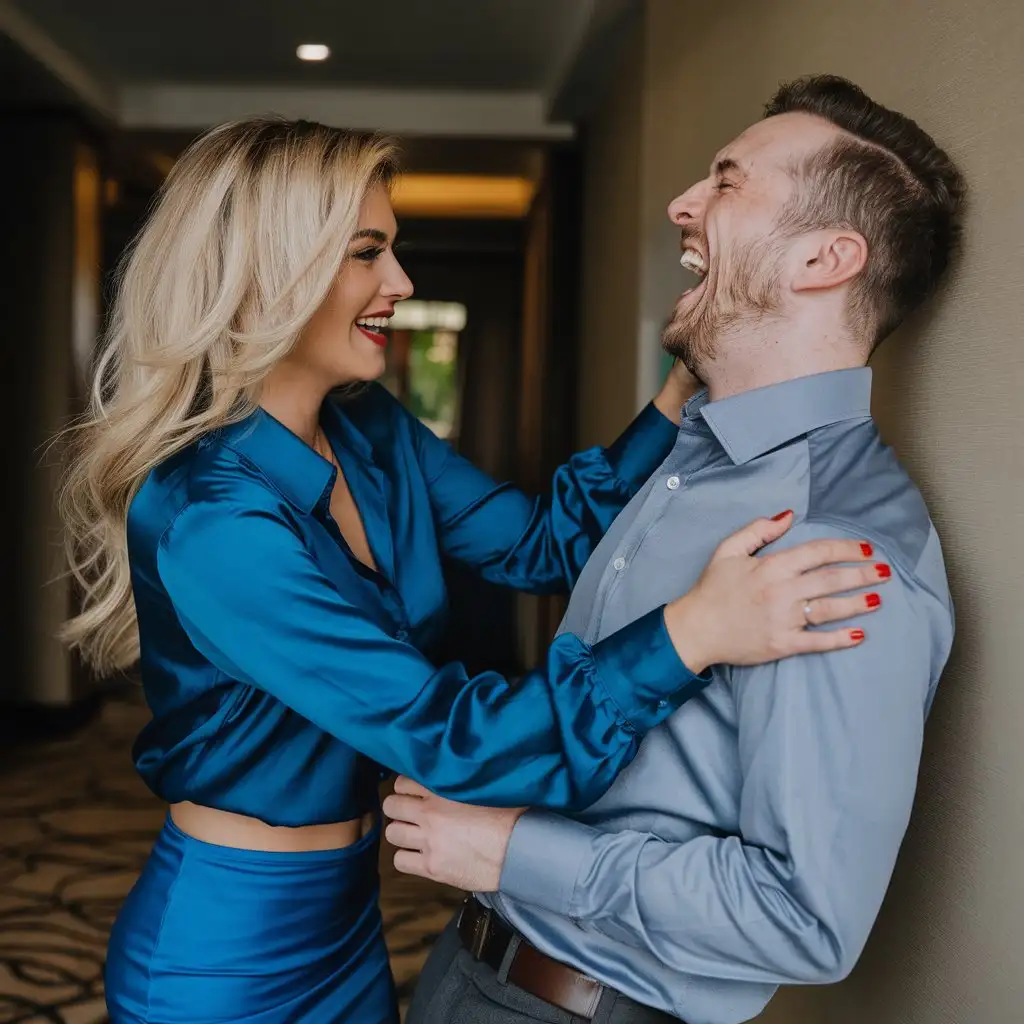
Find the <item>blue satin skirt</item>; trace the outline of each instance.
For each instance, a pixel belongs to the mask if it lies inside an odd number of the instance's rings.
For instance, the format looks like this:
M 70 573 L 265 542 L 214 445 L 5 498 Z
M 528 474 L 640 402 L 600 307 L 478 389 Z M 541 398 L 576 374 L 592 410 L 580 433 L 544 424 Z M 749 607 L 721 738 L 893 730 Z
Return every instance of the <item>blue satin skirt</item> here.
M 111 934 L 105 977 L 107 1004 L 112 1024 L 202 1024 L 243 1020 L 252 1024 L 336 1024 L 397 1024 L 398 1014 L 378 904 L 379 825 L 357 843 L 339 850 L 293 853 L 264 853 L 211 845 L 186 835 L 168 818 L 144 870 L 123 906 Z

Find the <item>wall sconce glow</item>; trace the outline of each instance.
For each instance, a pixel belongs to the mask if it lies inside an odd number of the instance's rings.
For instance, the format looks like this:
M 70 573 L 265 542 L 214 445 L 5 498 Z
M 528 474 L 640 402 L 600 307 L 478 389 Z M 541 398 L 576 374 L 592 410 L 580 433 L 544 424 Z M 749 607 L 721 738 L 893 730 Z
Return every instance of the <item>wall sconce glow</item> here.
M 300 60 L 312 62 L 317 62 L 326 60 L 330 55 L 330 51 L 329 47 L 323 44 L 302 44 L 297 47 L 296 54 Z
M 411 217 L 474 218 L 523 218 L 528 214 L 535 191 L 535 183 L 525 178 L 499 176 L 413 173 L 401 176 L 395 183 L 392 192 L 392 204 L 397 215 Z

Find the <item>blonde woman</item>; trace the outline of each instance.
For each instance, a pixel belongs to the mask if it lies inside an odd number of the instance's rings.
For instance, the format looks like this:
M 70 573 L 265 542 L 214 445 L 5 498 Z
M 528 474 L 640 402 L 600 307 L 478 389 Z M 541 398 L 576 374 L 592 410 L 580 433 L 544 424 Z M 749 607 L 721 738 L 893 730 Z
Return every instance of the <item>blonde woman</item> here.
M 263 119 L 215 128 L 180 158 L 125 266 L 94 388 L 92 415 L 77 434 L 64 501 L 71 558 L 86 599 L 67 636 L 99 670 L 130 664 L 138 655 L 152 719 L 133 749 L 139 773 L 171 809 L 164 829 L 112 932 L 105 983 L 113 1022 L 394 1022 L 397 1014 L 376 900 L 380 765 L 407 774 L 449 797 L 493 804 L 579 806 L 593 801 L 634 754 L 640 737 L 704 684 L 703 668 L 716 661 L 751 662 L 861 642 L 853 630 L 806 631 L 805 601 L 876 581 L 866 568 L 819 569 L 825 562 L 864 562 L 860 547 L 837 541 L 758 559 L 752 553 L 787 530 L 791 517 L 761 521 L 724 543 L 689 593 L 592 648 L 569 635 L 552 644 L 545 662 L 513 687 L 494 673 L 469 678 L 458 663 L 435 668 L 426 655 L 445 615 L 440 554 L 461 559 L 495 582 L 544 592 L 570 586 L 602 533 L 672 446 L 676 427 L 652 405 L 609 450 L 584 451 L 556 473 L 552 498 L 536 501 L 494 483 L 448 449 L 372 382 L 384 371 L 385 322 L 412 287 L 392 252 L 396 229 L 388 192 L 395 160 L 386 142 L 308 123 Z M 850 616 L 862 599 L 821 600 L 818 623 Z M 678 396 L 669 387 L 658 399 L 667 410 Z

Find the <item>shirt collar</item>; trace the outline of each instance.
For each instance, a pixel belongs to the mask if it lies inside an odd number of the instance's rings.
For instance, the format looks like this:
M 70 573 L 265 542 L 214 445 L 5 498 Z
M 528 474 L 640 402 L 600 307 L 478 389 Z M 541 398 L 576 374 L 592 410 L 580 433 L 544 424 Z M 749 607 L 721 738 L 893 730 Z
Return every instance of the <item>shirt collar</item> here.
M 330 493 L 337 475 L 335 467 L 269 413 L 261 408 L 239 422 L 221 429 L 218 434 L 225 443 L 253 463 L 283 496 L 305 514 L 309 514 L 326 494 Z M 346 451 L 367 462 L 372 462 L 372 449 L 369 440 L 359 432 L 338 407 L 336 402 L 328 399 L 322 408 L 320 421 L 327 438 Z
M 708 401 L 708 391 L 701 391 L 687 403 L 684 413 L 687 420 L 702 417 L 735 464 L 743 464 L 812 431 L 841 421 L 870 417 L 870 404 L 872 371 L 866 367 L 828 372 L 790 380 L 745 392 L 714 402 Z

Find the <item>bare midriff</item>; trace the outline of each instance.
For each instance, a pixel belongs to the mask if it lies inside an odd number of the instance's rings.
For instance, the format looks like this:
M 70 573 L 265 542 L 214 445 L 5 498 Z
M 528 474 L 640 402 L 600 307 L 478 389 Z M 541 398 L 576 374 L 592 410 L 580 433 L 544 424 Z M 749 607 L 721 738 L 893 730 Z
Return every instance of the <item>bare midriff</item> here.
M 360 818 L 336 823 L 301 826 L 271 826 L 253 817 L 186 802 L 171 805 L 170 814 L 176 826 L 187 835 L 210 844 L 232 848 L 265 852 L 306 852 L 339 849 L 352 845 L 372 830 L 377 816 L 369 812 Z

